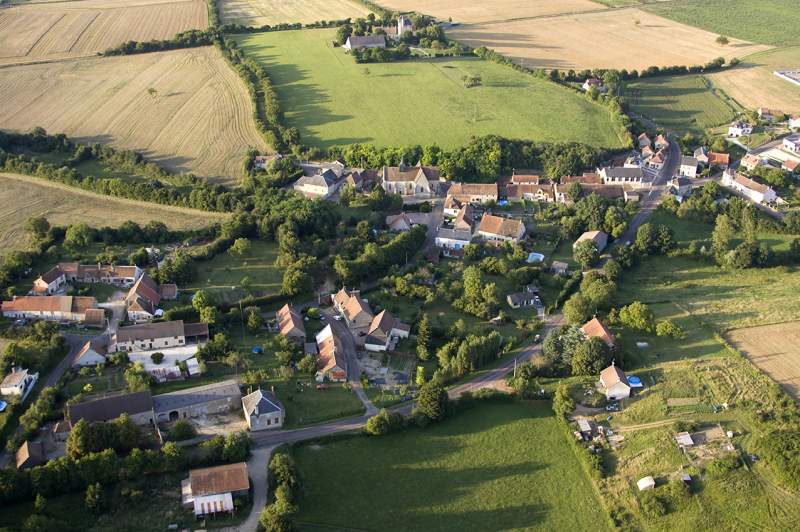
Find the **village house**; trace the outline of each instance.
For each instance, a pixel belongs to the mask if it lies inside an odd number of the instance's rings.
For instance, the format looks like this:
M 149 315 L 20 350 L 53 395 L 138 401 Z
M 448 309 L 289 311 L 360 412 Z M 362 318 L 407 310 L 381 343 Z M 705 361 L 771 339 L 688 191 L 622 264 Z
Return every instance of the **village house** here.
M 96 422 L 106 422 L 116 419 L 123 413 L 127 414 L 133 423 L 142 426 L 153 425 L 155 418 L 152 395 L 149 390 L 109 396 L 74 404 L 67 404 L 66 415 L 67 420 L 72 428 L 82 419 L 89 423 Z
M 641 168 L 644 164 L 642 157 L 638 152 L 632 151 L 625 160 L 623 164 L 623 168 Z
M 443 250 L 445 256 L 459 256 L 465 246 L 471 243 L 472 237 L 472 231 L 439 227 L 435 237 L 435 246 Z
M 255 431 L 278 428 L 282 427 L 285 417 L 285 410 L 281 402 L 271 393 L 259 389 L 247 395 L 242 398 L 242 405 L 245 417 L 248 427 L 251 431 Z
M 406 232 L 410 231 L 412 226 L 410 218 L 405 213 L 401 213 L 396 215 L 389 215 L 385 217 L 385 222 L 389 230 L 393 232 Z
M 232 379 L 214 383 L 152 396 L 153 409 L 157 422 L 173 421 L 211 415 L 224 414 L 238 409 L 241 404 L 241 392 L 236 380 Z
M 598 252 L 603 251 L 608 243 L 608 236 L 604 231 L 595 231 L 589 231 L 582 233 L 573 244 L 573 250 L 582 242 L 589 241 L 593 243 Z
M 355 191 L 360 192 L 364 190 L 365 185 L 368 181 L 367 177 L 365 172 L 361 170 L 352 170 L 345 175 L 342 181 L 342 186 L 347 186 L 351 187 Z
M 794 134 L 796 135 L 791 135 L 783 139 L 783 149 L 791 152 L 796 154 L 800 154 L 800 134 Z
M 372 319 L 365 341 L 365 349 L 369 351 L 390 351 L 394 349 L 397 340 L 401 338 L 408 338 L 410 331 L 410 326 L 403 323 L 392 315 L 389 311 L 383 310 Z
M 424 199 L 434 197 L 439 193 L 440 185 L 440 173 L 437 167 L 423 166 L 420 161 L 416 166 L 408 167 L 401 161 L 400 165 L 396 167 L 384 166 L 379 173 L 378 178 L 382 187 L 388 193 L 398 194 L 406 199 L 413 198 Z
M 10 301 L 3 301 L 0 305 L 3 317 L 14 318 L 40 319 L 49 321 L 80 322 L 93 325 L 102 325 L 105 315 L 103 310 L 97 308 L 97 303 L 94 297 L 70 296 L 16 296 Z
M 660 134 L 656 136 L 654 144 L 656 150 L 663 150 L 669 147 L 669 141 L 664 134 Z
M 309 176 L 305 175 L 301 176 L 292 186 L 295 191 L 310 199 L 327 199 L 336 193 L 343 181 L 330 169 Z
M 17 451 L 15 456 L 16 462 L 16 467 L 18 470 L 29 469 L 43 464 L 47 462 L 43 444 L 40 442 L 35 442 L 26 440 Z
M 485 214 L 482 218 L 478 227 L 477 233 L 483 240 L 495 243 L 509 242 L 513 243 L 517 243 L 524 238 L 526 230 L 525 225 L 519 220 L 497 216 L 489 214 Z
M 763 161 L 758 155 L 754 154 L 747 154 L 740 160 L 740 166 L 747 171 L 751 171 L 756 168 L 762 165 Z
M 651 146 L 645 146 L 641 151 L 641 157 L 644 164 L 646 165 L 650 158 L 654 156 L 655 152 Z
M 702 146 L 695 149 L 693 153 L 693 157 L 697 160 L 700 165 L 708 165 L 708 150 Z
M 108 353 L 108 343 L 105 337 L 98 337 L 87 341 L 76 355 L 72 363 L 72 368 L 89 367 L 94 367 L 98 365 L 104 365 L 106 362 L 106 357 Z
M 612 362 L 610 366 L 601 371 L 600 376 L 600 384 L 606 396 L 607 400 L 614 401 L 628 398 L 630 395 L 631 388 L 623 371 Z
M 779 110 L 762 107 L 759 107 L 757 110 L 758 115 L 761 120 L 768 122 L 772 122 L 778 117 L 784 116 L 783 112 Z
M 139 351 L 150 351 L 182 346 L 190 344 L 201 344 L 206 342 L 209 337 L 208 325 L 204 323 L 184 323 L 182 319 L 173 321 L 160 322 L 121 327 L 111 336 L 110 351 L 134 352 Z
M 468 203 L 463 205 L 459 211 L 453 222 L 453 228 L 456 230 L 467 231 L 472 232 L 475 221 L 475 215 L 474 210 L 471 204 Z
M 37 382 L 39 376 L 38 372 L 33 373 L 26 369 L 14 366 L 11 370 L 5 377 L 0 384 L 0 395 L 5 396 L 11 396 L 19 398 L 20 403 L 24 401 Z
M 573 183 L 593 185 L 603 185 L 603 178 L 601 174 L 597 172 L 585 172 L 580 176 L 562 176 L 559 181 L 559 183 L 563 188 Z
M 306 334 L 305 326 L 301 315 L 291 305 L 287 303 L 276 312 L 276 320 L 280 334 L 290 340 L 301 345 L 305 344 Z
M 680 162 L 678 173 L 681 176 L 692 178 L 695 178 L 697 175 L 697 171 L 699 162 L 696 158 L 692 157 L 682 156 Z
M 722 184 L 727 187 L 737 192 L 754 203 L 765 204 L 774 203 L 777 199 L 777 195 L 773 189 L 767 185 L 759 183 L 737 172 L 729 170 L 723 173 Z
M 318 370 L 316 374 L 316 382 L 322 382 L 328 381 L 337 382 L 342 382 L 347 380 L 348 372 L 348 362 L 341 341 L 338 336 L 334 333 L 330 324 L 329 324 L 316 335 L 316 340 L 319 354 L 318 365 Z
M 225 512 L 233 512 L 235 508 L 234 499 L 248 496 L 250 485 L 246 462 L 242 462 L 206 468 L 190 470 L 188 479 L 181 480 L 181 500 L 184 507 L 192 508 L 196 517 Z
M 781 169 L 785 171 L 793 173 L 797 172 L 798 168 L 800 164 L 797 160 L 787 159 L 782 163 Z
M 542 178 L 539 174 L 532 170 L 528 169 L 513 169 L 511 176 L 506 184 L 519 185 L 537 185 L 543 183 L 549 183 L 548 178 Z
M 649 147 L 653 144 L 647 133 L 643 132 L 638 136 L 637 141 L 639 149 L 644 149 L 645 147 Z
M 540 302 L 539 295 L 539 288 L 535 285 L 527 285 L 521 292 L 511 293 L 506 296 L 506 300 L 509 306 L 514 309 L 531 306 L 539 306 Z
M 645 182 L 645 176 L 643 170 L 639 168 L 609 167 L 603 167 L 597 172 L 601 179 L 601 183 L 605 185 L 631 185 L 641 187 L 646 185 L 649 186 L 649 181 Z
M 405 15 L 399 15 L 397 22 L 397 34 L 398 38 L 403 36 L 407 32 L 411 32 L 413 35 L 413 26 L 411 20 Z
M 66 442 L 67 439 L 71 430 L 71 426 L 68 420 L 60 420 L 54 424 L 51 433 L 52 437 L 55 442 L 61 443 Z
M 57 265 L 38 277 L 33 283 L 32 292 L 38 295 L 53 295 L 64 291 L 67 287 L 66 276 L 64 272 Z
M 666 150 L 660 150 L 654 155 L 647 160 L 646 167 L 657 170 L 661 170 L 666 162 Z
M 685 177 L 674 177 L 670 182 L 670 190 L 679 198 L 684 198 L 689 196 L 692 190 L 693 186 L 693 182 L 689 178 Z
M 68 283 L 76 282 L 81 283 L 103 283 L 125 288 L 130 287 L 144 271 L 136 266 L 123 266 L 95 264 L 91 265 L 84 265 L 76 263 L 60 263 L 36 279 L 33 284 L 33 292 L 37 294 L 50 295 L 63 291 Z
M 373 314 L 368 302 L 360 297 L 360 291 L 356 290 L 348 292 L 345 286 L 333 296 L 334 308 L 344 319 L 348 327 L 352 330 L 367 329 L 372 321 Z
M 746 122 L 740 121 L 733 121 L 729 126 L 727 136 L 731 138 L 736 138 L 744 136 L 748 136 L 752 134 L 753 130 L 753 126 Z
M 594 317 L 580 328 L 580 330 L 587 338 L 596 337 L 600 339 L 610 348 L 614 348 L 615 344 L 615 339 L 613 335 L 610 331 L 598 318 Z
M 372 35 L 360 36 L 352 35 L 348 37 L 344 45 L 342 46 L 345 50 L 350 51 L 363 48 L 386 48 L 386 40 L 384 35 L 376 34 L 378 35 Z
M 596 78 L 587 78 L 582 86 L 582 91 L 587 92 L 593 88 L 598 92 L 603 93 L 607 92 L 607 88 L 604 84 L 602 79 Z
M 788 125 L 790 129 L 800 129 L 800 115 L 792 115 L 789 119 L 788 121 Z
M 443 215 L 448 218 L 455 218 L 458 214 L 464 204 L 460 201 L 452 196 L 453 195 L 448 195 L 445 199 L 443 206 Z
M 139 278 L 131 287 L 128 292 L 125 299 L 128 319 L 134 322 L 141 322 L 148 321 L 156 317 L 161 315 L 161 311 L 157 308 L 161 301 L 162 297 L 160 288 L 154 280 L 145 272 Z
M 707 163 L 710 168 L 719 168 L 723 170 L 728 169 L 730 162 L 730 155 L 726 153 L 712 152 L 708 152 Z
M 484 184 L 476 183 L 453 183 L 448 191 L 448 195 L 454 198 L 461 203 L 468 203 L 479 204 L 491 202 L 496 202 L 498 199 L 498 187 L 497 183 Z
M 508 201 L 530 201 L 555 202 L 554 185 L 544 184 L 510 184 L 505 187 L 505 196 Z

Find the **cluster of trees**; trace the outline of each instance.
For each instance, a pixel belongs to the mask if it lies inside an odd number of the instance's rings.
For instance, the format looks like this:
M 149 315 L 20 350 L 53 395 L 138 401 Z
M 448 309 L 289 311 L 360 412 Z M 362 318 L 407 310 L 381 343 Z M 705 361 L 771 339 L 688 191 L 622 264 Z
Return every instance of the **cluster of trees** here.
M 549 75 L 553 78 L 563 81 L 581 83 L 590 78 L 596 78 L 603 79 L 605 84 L 613 89 L 619 82 L 651 77 L 713 72 L 723 69 L 726 63 L 724 57 L 718 57 L 702 65 L 686 66 L 670 66 L 664 67 L 652 66 L 640 71 L 636 70 L 592 69 L 586 69 L 579 71 L 572 70 L 564 71 L 552 70 Z M 740 61 L 736 58 L 732 58 L 728 63 L 728 68 L 737 65 Z
M 216 435 L 209 440 L 202 443 L 199 447 L 206 452 L 206 459 L 214 463 L 233 463 L 246 461 L 250 454 L 252 442 L 246 432 L 241 431 L 227 434 L 226 436 Z
M 54 387 L 46 387 L 41 392 L 37 398 L 19 418 L 19 424 L 21 431 L 14 434 L 7 442 L 6 446 L 7 452 L 15 452 L 22 443 L 34 435 L 39 429 L 45 421 L 56 419 L 61 415 L 57 408 L 58 400 L 58 390 Z M 6 412 L 7 416 L 11 415 L 11 412 Z
M 398 46 L 389 48 L 361 48 L 355 49 L 351 52 L 354 58 L 357 63 L 383 63 L 408 59 L 411 55 L 410 48 L 405 44 L 400 43 Z
M 90 423 L 83 419 L 79 420 L 72 428 L 66 442 L 66 452 L 69 457 L 76 460 L 93 453 L 97 453 L 106 449 L 110 449 L 122 453 L 128 452 L 140 445 L 143 435 L 140 427 L 130 420 L 129 416 L 124 413 L 118 418 L 109 422 L 96 422 Z
M 503 339 L 497 331 L 492 331 L 488 334 L 466 334 L 462 332 L 443 345 L 437 352 L 438 367 L 435 378 L 440 377 L 460 377 L 476 370 L 487 363 L 498 358 L 510 345 L 504 344 Z
M 363 281 L 384 275 L 390 266 L 404 264 L 413 259 L 415 255 L 422 247 L 426 239 L 426 227 L 418 226 L 409 231 L 398 235 L 384 245 L 379 245 L 373 242 L 368 243 L 359 257 L 353 260 L 346 259 L 338 254 L 334 260 L 334 270 L 342 283 L 350 285 L 356 285 Z
M 619 273 L 619 264 L 613 259 L 609 259 L 603 268 L 602 272 L 593 271 L 587 272 L 581 278 L 578 291 L 571 296 L 564 304 L 563 313 L 568 323 L 580 326 L 597 313 L 608 309 L 616 292 L 616 280 Z
M 543 358 L 546 364 L 540 372 L 552 375 L 596 375 L 610 363 L 612 353 L 606 344 L 598 338 L 594 337 L 587 338 L 575 325 L 564 325 L 551 330 L 543 344 Z
M 499 308 L 500 301 L 499 296 L 499 290 L 494 282 L 484 283 L 481 271 L 478 266 L 473 265 L 464 269 L 463 274 L 463 292 L 461 296 L 453 302 L 453 307 L 469 314 L 488 319 L 494 316 Z
M 262 529 L 269 532 L 291 532 L 294 528 L 294 518 L 299 508 L 294 503 L 300 492 L 300 483 L 297 468 L 290 454 L 286 452 L 276 452 L 272 457 L 268 465 L 269 479 L 269 492 L 273 497 L 273 501 L 262 510 L 259 520 Z
M 0 356 L 0 374 L 6 374 L 14 364 L 29 368 L 36 368 L 41 372 L 46 372 L 50 369 L 67 353 L 68 345 L 59 330 L 58 324 L 53 322 L 37 321 L 29 325 L 12 327 L 5 329 L 2 334 L 9 342 Z
M 574 202 L 573 206 L 558 206 L 561 217 L 559 222 L 563 238 L 572 240 L 584 232 L 597 230 L 606 232 L 613 238 L 617 238 L 627 229 L 630 216 L 636 207 L 630 204 L 610 201 L 603 198 L 594 193 L 580 198 L 581 187 L 577 183 L 573 183 L 566 192 Z

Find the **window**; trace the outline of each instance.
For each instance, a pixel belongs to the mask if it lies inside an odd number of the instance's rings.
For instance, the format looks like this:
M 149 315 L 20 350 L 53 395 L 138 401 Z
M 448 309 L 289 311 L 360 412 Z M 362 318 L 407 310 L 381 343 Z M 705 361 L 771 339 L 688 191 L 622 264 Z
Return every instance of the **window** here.
M 268 418 L 267 421 L 267 426 L 270 426 L 271 424 L 271 419 Z

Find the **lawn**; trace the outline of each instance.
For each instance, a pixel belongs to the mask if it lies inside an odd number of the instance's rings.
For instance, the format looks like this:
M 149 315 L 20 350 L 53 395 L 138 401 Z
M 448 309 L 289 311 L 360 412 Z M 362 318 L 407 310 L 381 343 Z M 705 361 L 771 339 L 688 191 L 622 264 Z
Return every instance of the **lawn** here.
M 359 437 L 296 448 L 295 455 L 302 477 L 304 496 L 299 500 L 301 529 L 334 528 L 381 530 L 509 530 L 528 529 L 551 530 L 604 530 L 607 519 L 589 481 L 556 423 L 548 403 L 482 404 L 440 424 L 422 430 L 416 429 L 380 438 Z M 347 473 L 347 489 L 342 491 L 342 471 Z
M 550 82 L 534 78 L 504 66 L 472 57 L 406 61 L 380 64 L 359 65 L 340 48 L 333 48 L 334 29 L 274 32 L 234 36 L 243 51 L 265 67 L 277 90 L 287 123 L 298 128 L 305 144 L 322 148 L 357 143 L 370 143 L 381 146 L 396 146 L 436 144 L 444 148 L 453 148 L 464 144 L 473 136 L 496 134 L 511 138 L 524 138 L 542 141 L 575 141 L 602 147 L 620 147 L 621 143 L 605 110 L 573 92 Z M 467 89 L 461 80 L 464 75 L 481 75 L 483 85 Z
M 703 75 L 682 75 L 669 77 L 658 77 L 626 83 L 625 95 L 631 110 L 635 113 L 643 115 L 668 130 L 680 133 L 690 132 L 703 133 L 707 128 L 729 122 L 735 117 L 736 104 L 713 87 Z
M 800 12 L 797 8 L 797 0 L 678 0 L 670 2 L 653 2 L 641 8 L 679 22 L 699 27 L 708 31 L 758 43 L 778 46 L 800 44 L 800 35 L 790 29 L 800 26 Z
M 252 240 L 250 251 L 242 256 L 226 252 L 217 255 L 208 261 L 198 263 L 198 274 L 196 279 L 180 289 L 193 290 L 203 289 L 224 299 L 233 301 L 237 300 L 243 295 L 241 287 L 242 279 L 247 278 L 249 282 L 249 290 L 256 295 L 270 295 L 280 293 L 283 271 L 275 265 L 278 249 L 274 243 Z

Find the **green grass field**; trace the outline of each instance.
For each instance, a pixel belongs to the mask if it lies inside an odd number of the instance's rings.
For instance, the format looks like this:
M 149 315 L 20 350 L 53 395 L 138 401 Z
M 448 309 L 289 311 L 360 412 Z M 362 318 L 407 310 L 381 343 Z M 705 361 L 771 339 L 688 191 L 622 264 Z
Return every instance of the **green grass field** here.
M 712 32 L 753 42 L 778 46 L 800 44 L 800 33 L 791 29 L 800 26 L 800 14 L 796 0 L 677 0 L 669 2 L 654 2 L 642 7 L 643 9 L 676 21 L 701 28 Z
M 679 133 L 689 132 L 702 133 L 707 128 L 729 122 L 735 117 L 736 104 L 714 88 L 702 75 L 683 75 L 671 77 L 659 77 L 640 80 L 626 84 L 625 96 L 632 111 L 651 119 L 664 128 Z
M 358 143 L 370 143 L 381 146 L 397 146 L 435 144 L 445 148 L 461 146 L 472 136 L 491 134 L 542 141 L 577 141 L 601 147 L 620 147 L 621 143 L 605 110 L 573 92 L 552 83 L 534 78 L 504 66 L 474 58 L 447 58 L 379 64 L 358 64 L 340 48 L 332 48 L 334 30 L 287 31 L 234 36 L 243 51 L 266 67 L 279 95 L 287 124 L 299 128 L 304 144 L 320 147 Z M 482 86 L 466 89 L 461 79 L 465 75 L 481 75 Z
M 559 428 L 547 403 L 515 403 L 511 404 L 484 404 L 424 430 L 415 429 L 381 438 L 359 437 L 297 448 L 294 453 L 302 475 L 304 495 L 299 501 L 298 521 L 302 530 L 340 529 L 359 530 L 607 530 L 605 515 L 588 479 Z

